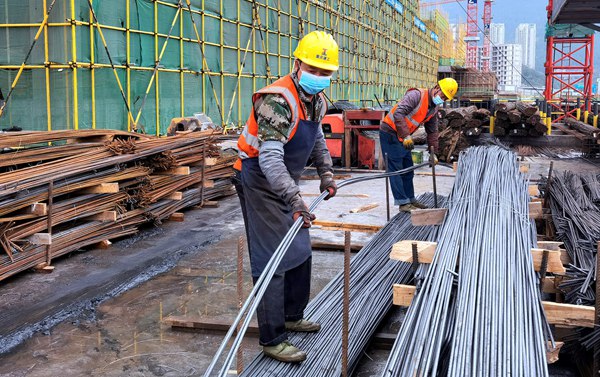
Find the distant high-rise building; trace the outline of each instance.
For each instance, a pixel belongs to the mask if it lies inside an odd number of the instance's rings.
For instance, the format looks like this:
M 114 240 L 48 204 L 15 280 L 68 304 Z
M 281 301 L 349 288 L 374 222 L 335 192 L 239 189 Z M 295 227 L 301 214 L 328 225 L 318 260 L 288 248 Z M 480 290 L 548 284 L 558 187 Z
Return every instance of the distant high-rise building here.
M 523 65 L 535 70 L 536 35 L 536 24 L 519 24 L 516 30 L 515 43 L 522 46 L 523 61 Z
M 490 40 L 492 44 L 492 45 L 496 45 L 505 44 L 505 24 L 501 23 L 491 23 L 490 28 Z
M 496 73 L 498 80 L 498 87 L 500 91 L 511 92 L 516 92 L 521 85 L 521 76 L 520 72 L 523 64 L 522 55 L 522 49 L 521 45 L 515 44 L 504 44 L 500 45 L 497 45 L 492 48 L 491 70 Z

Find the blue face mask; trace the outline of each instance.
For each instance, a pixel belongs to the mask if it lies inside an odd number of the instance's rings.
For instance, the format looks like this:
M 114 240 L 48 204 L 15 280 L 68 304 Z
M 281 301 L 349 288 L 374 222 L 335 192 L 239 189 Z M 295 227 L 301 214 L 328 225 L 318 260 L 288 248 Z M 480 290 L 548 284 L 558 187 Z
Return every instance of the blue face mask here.
M 444 102 L 439 95 L 436 95 L 433 99 L 433 103 L 437 106 L 439 106 L 443 104 Z
M 331 80 L 331 76 L 318 76 L 305 71 L 302 71 L 299 83 L 303 90 L 310 95 L 314 95 L 322 91 L 330 86 Z

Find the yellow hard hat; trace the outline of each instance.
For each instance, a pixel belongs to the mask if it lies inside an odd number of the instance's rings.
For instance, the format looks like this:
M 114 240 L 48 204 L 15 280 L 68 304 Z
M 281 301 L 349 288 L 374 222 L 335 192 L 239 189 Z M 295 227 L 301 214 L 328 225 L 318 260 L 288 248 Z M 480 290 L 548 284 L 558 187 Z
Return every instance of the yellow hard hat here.
M 458 90 L 458 84 L 456 80 L 452 78 L 445 78 L 443 79 L 438 81 L 438 84 L 440 88 L 448 100 L 452 100 L 456 94 Z
M 338 46 L 332 35 L 322 31 L 313 31 L 306 35 L 300 40 L 298 45 L 293 54 L 296 58 L 308 65 L 331 71 L 337 71 L 339 67 L 339 53 Z

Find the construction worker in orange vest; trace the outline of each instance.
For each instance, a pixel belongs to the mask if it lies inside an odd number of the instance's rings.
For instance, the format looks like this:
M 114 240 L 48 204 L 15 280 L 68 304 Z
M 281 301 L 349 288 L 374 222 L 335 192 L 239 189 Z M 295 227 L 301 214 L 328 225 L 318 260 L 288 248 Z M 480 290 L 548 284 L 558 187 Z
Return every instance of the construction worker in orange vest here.
M 392 108 L 381 123 L 380 128 L 380 141 L 383 154 L 387 154 L 388 164 L 385 169 L 389 172 L 405 169 L 413 165 L 411 150 L 415 147 L 411 136 L 418 128 L 423 123 L 427 136 L 427 144 L 437 152 L 439 135 L 437 114 L 438 108 L 444 101 L 453 99 L 458 89 L 458 83 L 452 78 L 446 78 L 439 81 L 433 89 L 409 89 L 402 100 Z M 400 211 L 407 212 L 416 209 L 428 208 L 415 199 L 413 180 L 414 172 L 399 176 L 394 176 L 390 178 L 391 187 L 394 198 L 395 204 L 399 206 Z
M 288 331 L 305 332 L 315 332 L 320 330 L 320 324 L 304 319 L 304 310 L 309 300 L 311 273 L 311 244 L 308 230 L 314 218 L 300 194 L 299 179 L 310 157 L 320 177 L 320 190 L 329 192 L 327 199 L 336 195 L 337 187 L 333 179 L 332 161 L 322 132 L 321 121 L 326 113 L 327 105 L 322 91 L 329 87 L 333 73 L 338 70 L 338 45 L 330 34 L 314 30 L 301 39 L 294 53 L 295 60 L 292 72 L 252 95 L 253 109 L 238 141 L 239 159 L 234 167 L 237 171 L 234 181 L 242 209 L 246 229 L 253 280 L 257 281 L 278 246 L 294 222 L 301 217 L 303 221 L 303 227 L 293 241 L 271 281 L 257 311 L 261 346 L 265 355 L 284 362 L 300 362 L 306 359 L 307 355 L 288 341 Z

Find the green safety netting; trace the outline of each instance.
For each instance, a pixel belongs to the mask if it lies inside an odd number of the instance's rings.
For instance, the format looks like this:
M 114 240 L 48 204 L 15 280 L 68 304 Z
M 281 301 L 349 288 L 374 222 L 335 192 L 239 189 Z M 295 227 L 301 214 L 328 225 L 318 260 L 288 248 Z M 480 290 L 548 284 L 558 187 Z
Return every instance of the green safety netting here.
M 204 46 L 207 67 L 204 67 L 189 11 L 183 11 L 170 29 L 177 12 L 176 1 L 127 0 L 93 0 L 93 8 L 101 25 L 112 58 L 125 91 L 129 89 L 132 113 L 134 118 L 144 103 L 139 122 L 149 134 L 164 134 L 172 118 L 204 111 L 216 124 L 242 125 L 249 113 L 252 93 L 279 76 L 287 74 L 292 66 L 292 53 L 301 34 L 320 28 L 333 33 L 341 48 L 341 67 L 336 81 L 328 93 L 333 100 L 372 101 L 375 95 L 390 100 L 398 99 L 408 87 L 431 85 L 437 77 L 437 46 L 427 34 L 415 29 L 412 10 L 406 9 L 401 14 L 384 2 L 373 4 L 357 0 L 343 2 L 327 1 L 326 7 L 312 2 L 290 0 L 234 1 L 192 0 L 193 17 Z M 44 130 L 49 128 L 45 61 L 49 64 L 50 125 L 52 129 L 92 128 L 94 116 L 96 128 L 126 129 L 128 115 L 112 69 L 101 65 L 108 65 L 109 61 L 97 29 L 90 35 L 90 12 L 87 0 L 57 0 L 50 14 L 48 32 L 48 57 L 46 61 L 44 33 L 38 40 L 0 122 L 0 128 L 18 126 L 31 130 Z M 0 88 L 5 96 L 34 38 L 38 26 L 23 27 L 17 24 L 40 23 L 44 13 L 43 0 L 3 0 L 0 6 L 0 46 Z M 146 90 L 152 76 L 152 69 L 170 31 L 171 37 L 160 62 L 158 75 L 146 96 Z M 129 4 L 129 62 L 131 83 L 127 86 L 127 10 Z M 68 65 L 75 61 L 80 66 L 77 70 L 77 115 L 74 110 L 75 90 L 75 71 Z M 75 44 L 69 21 L 75 15 Z M 261 26 L 253 15 L 253 5 L 257 7 Z M 92 86 L 92 54 L 95 80 Z M 244 65 L 238 78 L 242 60 Z
M 572 24 L 558 24 L 552 25 L 546 24 L 546 37 L 569 38 L 573 38 L 584 37 L 595 34 L 594 30 L 580 25 Z

